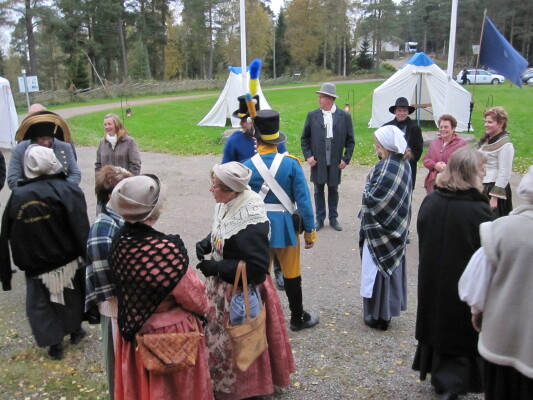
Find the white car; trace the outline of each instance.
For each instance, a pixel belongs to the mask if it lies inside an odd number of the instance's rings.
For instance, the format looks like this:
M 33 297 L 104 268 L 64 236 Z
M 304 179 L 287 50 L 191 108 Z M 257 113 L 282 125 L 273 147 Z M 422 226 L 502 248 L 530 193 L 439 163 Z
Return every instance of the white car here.
M 467 80 L 466 84 L 474 84 L 474 80 L 476 84 L 490 84 L 497 85 L 501 83 L 505 82 L 505 78 L 501 75 L 492 73 L 485 70 L 478 69 L 476 74 L 476 69 L 467 69 Z M 463 71 L 461 70 L 457 76 L 456 79 L 457 82 L 462 84 L 462 79 Z

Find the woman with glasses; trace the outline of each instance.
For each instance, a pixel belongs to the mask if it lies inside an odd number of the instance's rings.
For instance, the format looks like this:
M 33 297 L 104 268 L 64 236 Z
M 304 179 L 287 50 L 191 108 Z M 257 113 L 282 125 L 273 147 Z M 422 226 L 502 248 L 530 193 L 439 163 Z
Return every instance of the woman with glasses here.
M 237 162 L 229 162 L 221 165 L 217 165 L 212 169 L 210 190 L 216 202 L 214 219 L 210 234 L 196 245 L 197 258 L 202 261 L 196 266 L 206 277 L 206 289 L 210 304 L 206 334 L 211 375 L 214 393 L 217 400 L 235 400 L 271 394 L 274 390 L 274 386 L 287 387 L 290 382 L 290 373 L 294 371 L 294 363 L 282 308 L 278 295 L 269 273 L 270 258 L 269 253 L 269 236 L 270 226 L 262 198 L 247 186 L 252 174 L 250 169 Z M 225 329 L 236 271 L 240 260 L 245 261 L 248 282 L 255 286 L 266 309 L 266 329 L 268 348 L 252 364 L 246 371 L 240 371 L 233 363 L 231 340 Z

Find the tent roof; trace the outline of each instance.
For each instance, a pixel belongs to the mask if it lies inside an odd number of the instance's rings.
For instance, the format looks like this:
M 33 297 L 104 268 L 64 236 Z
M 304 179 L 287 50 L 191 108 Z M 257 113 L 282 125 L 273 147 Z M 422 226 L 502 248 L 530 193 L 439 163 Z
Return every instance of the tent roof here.
M 393 105 L 398 97 L 405 97 L 417 110 L 411 115 L 411 119 L 432 120 L 437 124 L 441 114 L 451 114 L 457 119 L 458 123 L 456 130 L 459 132 L 467 130 L 471 97 L 469 92 L 453 80 L 424 53 L 417 53 L 408 60 L 404 66 L 373 91 L 372 116 L 368 124 L 369 128 L 376 128 L 393 119 L 394 115 L 389 112 L 389 107 Z
M 240 118 L 232 118 L 232 113 L 239 108 L 239 103 L 237 99 L 239 96 L 243 95 L 242 82 L 241 67 L 233 67 L 231 66 L 227 68 L 230 72 L 224 88 L 221 93 L 218 99 L 212 108 L 198 124 L 198 126 L 217 126 L 222 127 L 226 126 L 227 118 L 230 118 L 232 127 L 237 128 L 240 126 Z M 259 83 L 257 93 L 259 97 L 259 104 L 263 110 L 271 108 L 265 97 Z M 249 80 L 249 73 L 247 73 L 247 81 Z M 249 87 L 247 82 L 246 86 Z

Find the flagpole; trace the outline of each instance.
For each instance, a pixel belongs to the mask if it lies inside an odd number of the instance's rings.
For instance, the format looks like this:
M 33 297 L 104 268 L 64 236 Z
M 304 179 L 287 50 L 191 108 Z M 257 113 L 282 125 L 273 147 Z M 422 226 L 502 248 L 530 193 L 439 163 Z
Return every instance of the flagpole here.
M 454 60 L 455 52 L 456 32 L 457 14 L 458 0 L 452 0 L 452 5 L 450 25 L 449 49 L 448 54 L 448 63 L 447 72 L 449 78 L 453 79 Z
M 241 80 L 242 88 L 242 93 L 246 93 L 248 90 L 247 74 L 246 51 L 246 31 L 245 8 L 245 0 L 240 0 L 240 34 L 241 56 L 241 74 L 242 82 Z
M 479 47 L 476 61 L 476 65 L 474 79 L 474 85 L 472 93 L 472 100 L 474 100 L 475 95 L 476 81 L 477 71 L 479 67 L 479 61 L 484 31 L 486 19 L 487 9 L 484 10 L 483 18 L 483 22 L 480 36 Z M 470 112 L 468 124 L 467 129 L 467 133 L 470 132 L 472 114 L 474 106 L 474 101 L 470 101 Z

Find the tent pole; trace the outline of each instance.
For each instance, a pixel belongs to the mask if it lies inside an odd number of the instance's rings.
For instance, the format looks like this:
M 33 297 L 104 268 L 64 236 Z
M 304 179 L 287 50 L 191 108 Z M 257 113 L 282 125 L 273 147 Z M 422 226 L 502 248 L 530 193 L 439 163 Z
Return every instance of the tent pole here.
M 481 31 L 479 45 L 480 43 L 476 61 L 476 69 L 474 77 L 474 85 L 472 95 L 472 100 L 470 103 L 470 111 L 467 132 L 468 134 L 470 131 L 472 114 L 474 106 L 474 101 L 476 85 L 476 79 L 477 71 L 479 67 L 479 57 L 482 44 L 482 41 L 484 29 L 486 18 L 487 10 L 485 9 L 484 11 L 482 28 Z
M 421 114 L 421 101 L 422 83 L 422 74 L 420 74 L 419 89 L 419 91 L 417 103 L 417 122 L 418 126 L 420 126 Z

